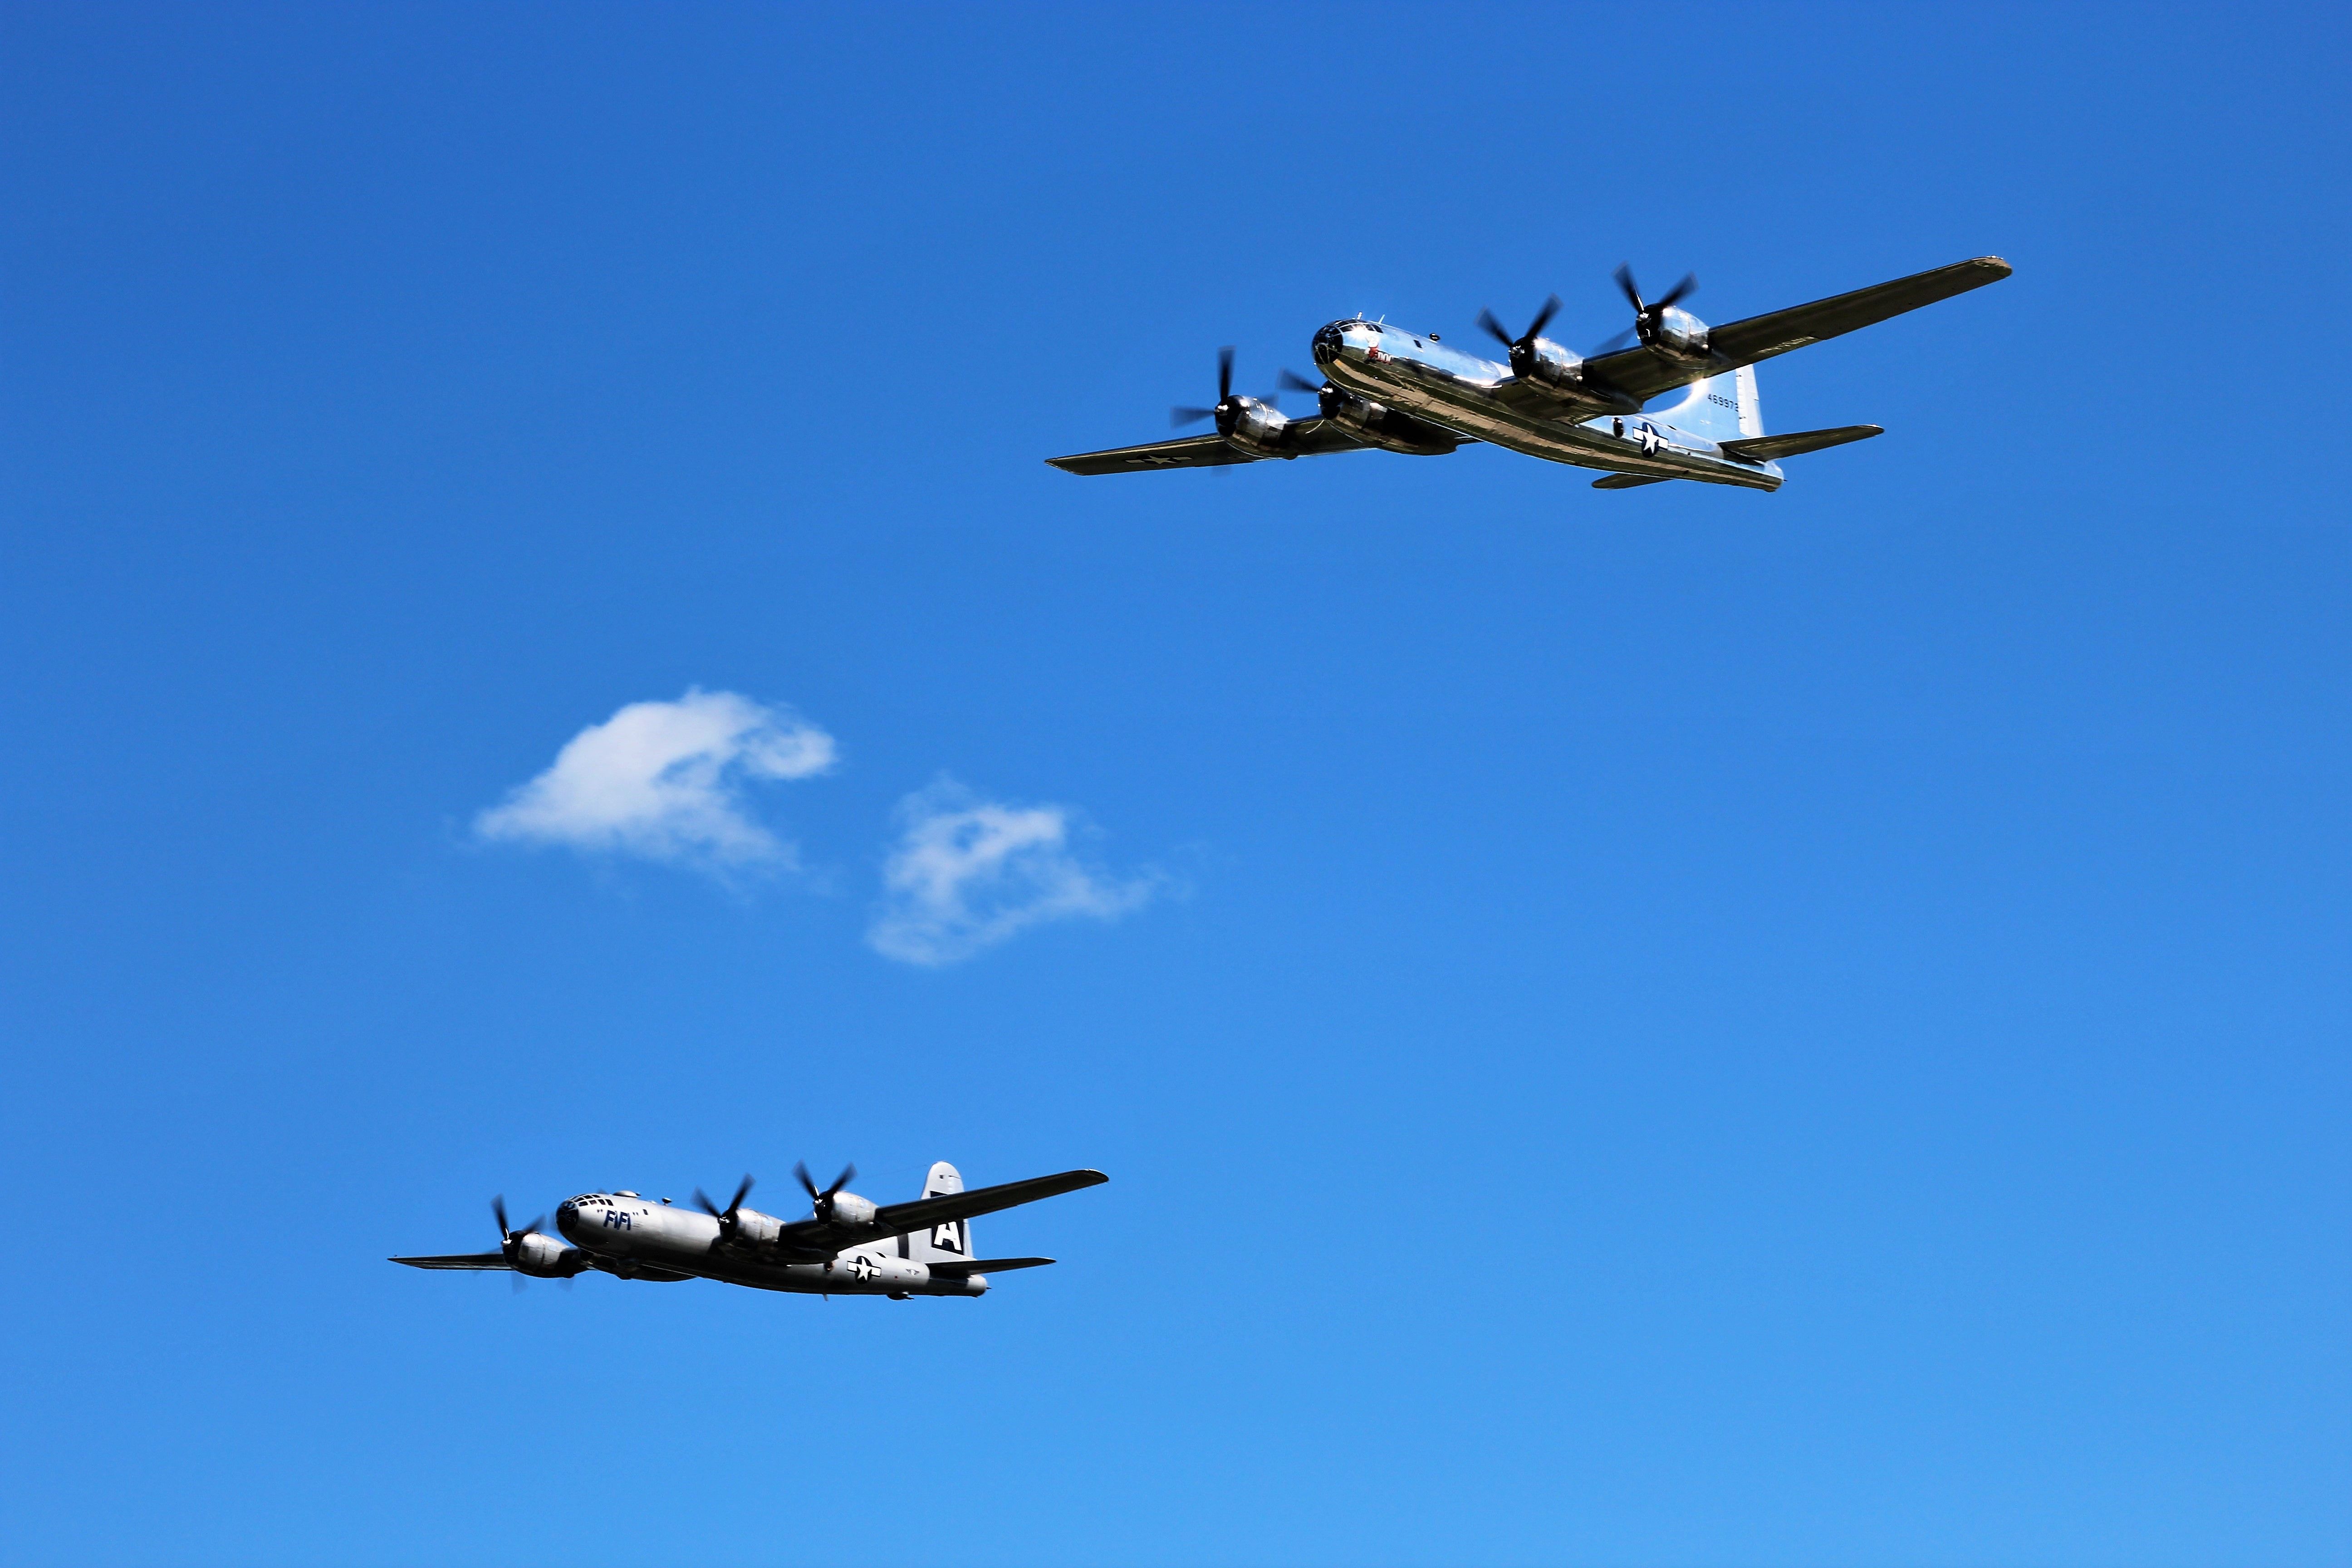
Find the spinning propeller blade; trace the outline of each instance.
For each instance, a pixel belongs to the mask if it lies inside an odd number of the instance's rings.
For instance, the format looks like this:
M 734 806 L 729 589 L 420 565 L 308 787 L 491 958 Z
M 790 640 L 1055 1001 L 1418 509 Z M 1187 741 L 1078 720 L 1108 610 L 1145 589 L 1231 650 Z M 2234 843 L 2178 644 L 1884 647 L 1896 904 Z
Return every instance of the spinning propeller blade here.
M 1278 372 L 1277 383 L 1285 390 L 1307 393 L 1319 393 L 1322 389 L 1322 384 L 1299 375 L 1285 367 Z
M 1516 356 L 1522 350 L 1534 342 L 1560 308 L 1561 300 L 1555 293 L 1547 299 L 1525 333 L 1516 339 L 1489 310 L 1482 310 L 1475 322 L 1500 342 Z
M 1647 343 L 1664 312 L 1697 289 L 1696 274 L 1687 274 L 1658 300 L 1645 303 L 1628 265 L 1621 264 L 1612 275 L 1635 311 L 1635 323 L 1630 334 Z M 1620 334 L 1608 348 L 1598 350 L 1595 353 L 1605 353 L 1623 345 L 1629 334 Z
M 494 1196 L 492 1206 L 503 1246 L 541 1229 L 545 1220 L 544 1213 L 525 1226 L 509 1229 L 502 1194 Z
M 1213 417 L 1223 412 L 1230 399 L 1234 350 L 1231 345 L 1220 349 L 1218 356 L 1219 374 L 1218 380 L 1219 401 L 1216 406 L 1205 408 L 1188 405 L 1178 405 L 1171 409 L 1171 427 L 1179 427 Z M 811 1186 L 813 1195 L 816 1190 Z
M 818 1218 L 829 1221 L 832 1216 L 833 1200 L 856 1174 L 854 1163 L 846 1164 L 832 1184 L 822 1191 L 817 1188 L 804 1163 L 796 1163 L 794 1169 L 796 1175 L 812 1199 L 813 1209 Z
M 698 1186 L 695 1188 L 693 1195 L 697 1204 L 708 1214 L 726 1224 L 730 1216 L 738 1211 L 754 1185 L 754 1178 L 748 1173 L 742 1179 L 729 1205 L 723 1209 L 717 1206 Z

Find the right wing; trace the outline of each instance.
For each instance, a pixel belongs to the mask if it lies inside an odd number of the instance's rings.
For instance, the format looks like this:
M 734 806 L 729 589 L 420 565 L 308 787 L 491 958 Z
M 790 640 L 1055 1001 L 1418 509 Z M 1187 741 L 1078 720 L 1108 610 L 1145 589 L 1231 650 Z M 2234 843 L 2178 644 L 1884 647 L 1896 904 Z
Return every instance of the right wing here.
M 389 1261 L 425 1269 L 489 1270 L 509 1270 L 512 1266 L 500 1251 L 479 1254 L 390 1258 Z
M 1224 466 L 1265 459 L 1231 445 L 1222 436 L 1210 434 L 1048 459 L 1050 466 L 1082 476 L 1143 471 L 1162 468 Z M 1361 448 L 1366 446 L 1337 425 L 1318 416 L 1295 421 L 1288 428 L 1298 456 L 1313 456 Z

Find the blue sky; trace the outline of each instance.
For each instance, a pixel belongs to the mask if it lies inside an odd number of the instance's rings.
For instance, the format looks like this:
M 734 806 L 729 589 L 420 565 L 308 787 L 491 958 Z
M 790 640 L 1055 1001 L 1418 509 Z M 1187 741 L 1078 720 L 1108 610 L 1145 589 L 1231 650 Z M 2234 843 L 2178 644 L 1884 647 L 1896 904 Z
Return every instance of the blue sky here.
M 2352 1134 L 2345 437 L 2323 398 L 2345 330 L 2347 28 L 2340 9 L 1251 7 L 866 13 L 715 7 L 10 7 L 0 23 L 0 1153 L 16 1237 L 0 1310 L 0 1556 L 28 1563 L 2341 1564 L 2352 1560 Z M 1080 481 L 1042 458 L 1158 436 L 1233 342 L 1248 388 L 1358 310 L 1454 335 L 1560 292 L 1571 344 L 1619 331 L 1618 262 L 1723 321 L 1988 252 L 2013 279 L 1763 368 L 1769 429 L 1882 422 L 1885 438 L 1800 459 L 1776 496 L 1684 486 L 1596 494 L 1583 474 L 1489 449 Z M 839 1302 L 590 1279 L 571 1290 L 392 1268 L 386 1253 L 486 1246 L 493 1192 L 530 1214 L 592 1185 L 671 1194 L 854 1159 L 886 1201 L 944 1156 L 977 1183 L 1095 1164 L 1112 1184 L 978 1225 L 983 1249 L 1059 1256 L 980 1301 Z

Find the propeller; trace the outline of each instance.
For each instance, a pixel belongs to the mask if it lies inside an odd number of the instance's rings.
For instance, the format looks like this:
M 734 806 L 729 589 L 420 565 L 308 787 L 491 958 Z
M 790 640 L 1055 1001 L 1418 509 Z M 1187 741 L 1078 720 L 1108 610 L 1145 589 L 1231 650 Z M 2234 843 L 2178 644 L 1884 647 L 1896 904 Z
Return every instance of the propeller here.
M 494 1195 L 492 1205 L 493 1213 L 501 1238 L 500 1250 L 511 1267 L 514 1262 L 518 1245 L 522 1238 L 539 1230 L 544 1221 L 544 1214 L 520 1228 L 510 1229 L 502 1194 Z M 526 1288 L 526 1277 L 518 1270 L 512 1274 L 512 1294 L 520 1294 Z
M 1560 308 L 1561 302 L 1556 294 L 1549 297 L 1524 334 L 1515 339 L 1490 310 L 1481 310 L 1476 323 L 1510 351 L 1515 369 L 1523 352 L 1530 347 Z
M 1178 427 L 1217 416 L 1224 411 L 1231 399 L 1231 386 L 1234 351 L 1231 345 L 1219 349 L 1218 404 L 1207 408 L 1181 405 L 1171 408 L 1171 426 Z
M 1613 271 L 1615 279 L 1635 311 L 1634 326 L 1594 352 L 1595 356 L 1613 352 L 1637 338 L 1645 342 L 1649 342 L 1665 310 L 1696 291 L 1697 283 L 1695 274 L 1687 274 L 1657 300 L 1644 302 L 1628 265 L 1622 265 Z
M 796 1163 L 794 1169 L 797 1177 L 811 1197 L 815 1216 L 829 1223 L 832 1218 L 833 1200 L 856 1174 L 854 1163 L 847 1164 L 831 1185 L 821 1192 L 815 1184 L 804 1163 Z M 1229 380 L 1231 349 L 1226 349 L 1223 355 L 1225 378 Z
M 501 1250 L 511 1259 L 515 1246 L 522 1237 L 540 1230 L 545 1220 L 544 1215 L 520 1227 L 509 1229 L 502 1194 L 494 1196 L 492 1208 L 501 1238 Z
M 1298 375 L 1286 367 L 1278 371 L 1277 383 L 1285 390 L 1318 395 L 1323 390 L 1325 384 Z
M 731 1235 L 735 1227 L 737 1212 L 754 1185 L 754 1178 L 747 1173 L 725 1209 L 718 1207 L 698 1186 L 695 1188 L 693 1195 L 698 1205 L 719 1221 L 722 1235 Z

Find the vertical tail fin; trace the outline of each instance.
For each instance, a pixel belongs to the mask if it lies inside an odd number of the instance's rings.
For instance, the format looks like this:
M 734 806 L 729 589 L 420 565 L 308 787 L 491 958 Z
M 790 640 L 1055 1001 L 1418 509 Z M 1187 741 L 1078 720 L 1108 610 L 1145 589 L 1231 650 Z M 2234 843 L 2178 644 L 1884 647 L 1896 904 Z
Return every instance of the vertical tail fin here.
M 906 1256 L 917 1262 L 966 1262 L 973 1257 L 969 1221 L 958 1220 L 910 1234 Z M 965 1184 L 955 1167 L 947 1162 L 939 1162 L 930 1168 L 921 1195 L 927 1197 L 963 1192 Z
M 1692 384 L 1684 400 L 1668 407 L 1653 411 L 1650 416 L 1660 422 L 1718 443 L 1764 434 L 1754 366 L 1744 367 Z

